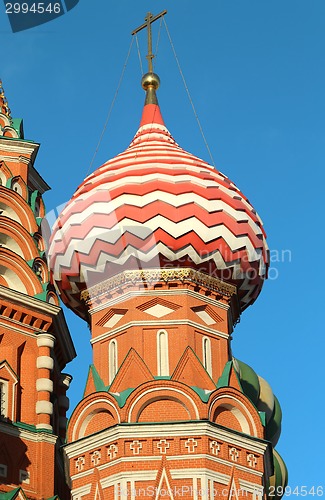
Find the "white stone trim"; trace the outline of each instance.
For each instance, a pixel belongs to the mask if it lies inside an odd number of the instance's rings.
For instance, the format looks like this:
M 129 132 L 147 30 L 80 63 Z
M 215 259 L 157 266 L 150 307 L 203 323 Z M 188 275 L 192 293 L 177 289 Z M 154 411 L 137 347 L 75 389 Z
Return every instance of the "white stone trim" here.
M 52 415 L 53 413 L 53 405 L 51 402 L 41 400 L 43 401 L 37 401 L 36 404 L 36 414 L 43 414 Z
M 168 332 L 163 329 L 158 329 L 156 338 L 157 352 L 157 376 L 169 376 L 169 355 L 168 348 L 169 350 L 168 336 Z
M 49 379 L 44 378 L 40 378 L 36 380 L 36 389 L 39 393 L 39 391 L 44 391 L 52 393 L 53 391 L 53 381 Z
M 211 345 L 211 341 L 210 337 L 206 336 L 202 336 L 202 363 L 209 375 L 212 377 L 212 358 Z
M 67 389 L 65 390 L 69 389 L 71 382 L 73 378 L 72 375 L 64 373 L 62 373 L 61 376 L 60 383 Z
M 193 328 L 203 333 L 209 333 L 217 337 L 228 339 L 229 335 L 216 329 L 213 329 L 209 327 L 193 321 L 185 319 L 177 320 L 151 320 L 131 321 L 116 328 L 102 334 L 93 339 L 89 340 L 91 344 L 95 344 L 126 330 L 132 327 L 140 327 L 145 328 L 149 327 L 164 328 L 173 327 L 177 325 L 182 326 L 188 326 Z
M 56 339 L 53 335 L 46 333 L 42 333 L 37 335 L 37 346 L 40 347 L 44 347 L 53 348 L 55 343 Z
M 0 432 L 6 435 L 16 437 L 28 442 L 38 443 L 39 442 L 46 442 L 54 445 L 57 440 L 57 436 L 46 433 L 40 432 L 33 432 L 25 429 L 18 426 L 17 427 L 9 426 L 0 422 Z M 35 427 L 39 428 L 46 428 L 46 424 L 42 424 Z
M 36 424 L 36 428 L 39 429 L 46 429 L 52 431 L 53 429 L 52 425 L 43 423 L 44 424 Z
M 147 291 L 141 290 L 134 290 L 126 292 L 117 297 L 115 297 L 112 299 L 108 299 L 104 304 L 100 304 L 89 311 L 91 315 L 96 313 L 102 310 L 133 298 L 141 296 L 145 299 L 150 298 L 161 296 L 173 296 L 188 295 L 201 301 L 213 306 L 217 306 L 221 309 L 228 311 L 229 309 L 229 305 L 223 303 L 223 302 L 212 299 L 192 290 L 184 288 L 184 290 L 178 286 L 176 290 L 152 290 Z
M 6 380 L 1 378 L 0 380 L 0 384 L 1 388 L 0 387 L 1 392 L 1 396 L 3 399 L 3 404 L 2 402 L 3 410 L 3 414 L 1 411 L 1 416 L 5 417 L 4 418 L 8 417 L 8 392 L 9 382 Z
M 37 369 L 45 368 L 46 369 L 53 370 L 54 364 L 54 360 L 49 356 L 38 356 L 36 361 L 36 365 Z
M 83 496 L 91 494 L 90 493 L 92 485 L 90 484 L 71 490 L 71 499 L 74 500 L 81 500 Z
M 239 479 L 239 484 L 240 488 L 247 490 L 248 492 L 257 494 L 257 497 L 255 498 L 263 498 L 264 489 L 262 485 L 259 485 L 243 479 Z
M 76 431 L 79 428 L 80 420 L 82 423 L 79 430 L 79 434 L 83 434 L 90 420 L 94 414 L 88 414 L 85 419 L 85 413 L 87 413 L 92 406 L 96 406 L 101 403 L 104 403 L 102 407 L 104 409 L 108 407 L 112 408 L 115 416 L 117 417 L 118 423 L 120 423 L 120 416 L 118 411 L 116 407 L 107 399 L 100 398 L 92 401 L 82 410 L 74 425 L 73 430 L 72 440 L 75 441 L 79 438 Z M 84 436 L 79 436 L 82 437 Z
M 145 471 L 133 471 L 127 472 L 127 480 L 139 481 L 143 481 L 144 476 L 148 480 L 155 480 L 157 475 L 157 471 L 155 470 L 148 471 L 144 470 Z M 102 488 L 106 488 L 114 485 L 119 482 L 126 481 L 126 472 L 119 472 L 121 473 L 114 474 L 102 479 L 101 484 Z M 161 460 L 159 456 L 157 461 Z
M 123 457 L 115 459 L 113 461 L 105 463 L 96 467 L 99 470 L 105 470 L 118 465 L 127 463 L 144 462 L 158 462 L 160 465 L 161 459 L 161 455 L 149 456 L 144 456 L 134 455 L 136 456 Z M 71 480 L 76 480 L 93 473 L 93 468 L 82 472 L 75 474 L 71 476 Z M 182 455 L 182 460 L 184 457 Z
M 132 404 L 129 411 L 128 418 L 128 422 L 131 423 L 131 419 L 133 410 L 136 404 L 148 394 L 152 394 L 152 395 L 156 392 L 163 390 L 167 390 L 169 394 L 173 392 L 179 394 L 180 394 L 186 398 L 187 400 L 191 402 L 193 408 L 194 408 L 196 419 L 199 419 L 199 414 L 196 403 L 195 402 L 189 395 L 182 391 L 173 387 L 165 386 L 167 387 L 157 387 L 151 388 L 144 392 L 140 394 Z
M 229 460 L 222 459 L 211 455 L 207 453 L 200 454 L 184 455 L 179 455 L 167 456 L 167 461 L 182 460 L 186 457 L 186 460 L 204 459 L 219 463 L 226 466 L 231 466 L 235 465 Z M 236 468 L 257 476 L 262 477 L 264 473 L 246 466 L 243 466 L 237 463 L 236 464 Z
M 109 367 L 109 384 L 111 384 L 115 377 L 117 373 L 118 369 L 118 346 L 117 339 L 113 338 L 109 343 L 108 349 Z
M 16 156 L 0 156 L 7 164 L 10 160 L 16 162 L 18 158 L 20 161 L 24 158 L 26 159 L 25 163 L 30 163 L 28 157 L 31 156 L 38 150 L 40 146 L 38 143 L 30 142 L 16 138 L 9 141 L 8 140 L 9 144 L 5 142 L 1 136 L 0 142 L 1 148 L 4 152 L 15 153 L 20 156 L 17 158 Z M 23 156 L 24 154 L 28 156 L 27 157 Z
M 64 351 L 63 353 L 66 363 L 72 360 L 76 355 L 76 354 L 64 315 L 61 307 L 35 298 L 0 285 L 0 299 L 10 300 L 15 304 L 30 308 L 30 310 L 36 313 L 43 312 L 50 315 L 54 318 L 54 322 L 56 329 L 60 336 L 60 341 Z M 6 325 L 6 322 L 10 321 L 10 323 L 19 325 L 21 328 L 17 328 L 11 325 L 11 329 L 23 335 L 35 338 L 35 334 L 29 332 L 42 333 L 39 328 L 36 328 L 28 325 L 28 331 L 22 330 L 21 327 L 21 323 L 15 320 L 6 317 L 2 322 L 2 317 L 0 317 L 0 324 Z
M 211 421 L 211 416 L 212 408 L 215 409 L 215 402 L 219 400 L 223 401 L 222 400 L 226 398 L 236 402 L 239 407 L 243 409 L 242 413 L 236 406 L 230 407 L 229 403 L 222 404 L 219 406 L 229 409 L 233 414 L 239 422 L 242 427 L 242 432 L 246 434 L 250 434 L 250 428 L 249 430 L 248 420 L 251 424 L 253 429 L 254 436 L 257 437 L 257 431 L 255 423 L 251 414 L 246 408 L 241 401 L 234 396 L 230 394 L 220 394 L 215 397 L 211 402 L 209 410 L 209 415 L 208 417 Z
M 64 449 L 70 459 L 91 450 L 96 447 L 104 446 L 109 442 L 120 439 L 131 440 L 136 435 L 138 439 L 147 439 L 161 437 L 174 438 L 203 435 L 219 441 L 246 449 L 250 452 L 264 455 L 269 443 L 258 438 L 242 435 L 220 427 L 208 422 L 197 421 L 197 422 L 182 423 L 154 424 L 147 425 L 141 424 L 122 424 L 113 428 L 106 429 L 94 435 L 88 436 L 79 441 L 73 436 L 73 442 L 64 445 Z M 212 460 L 217 457 L 209 456 Z M 79 418 L 83 418 L 82 413 Z

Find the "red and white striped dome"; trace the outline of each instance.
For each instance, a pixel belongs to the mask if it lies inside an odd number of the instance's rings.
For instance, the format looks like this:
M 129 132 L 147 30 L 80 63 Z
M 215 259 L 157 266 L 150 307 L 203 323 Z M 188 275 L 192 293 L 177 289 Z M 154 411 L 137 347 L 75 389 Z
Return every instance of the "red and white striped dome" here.
M 140 127 L 129 147 L 122 153 L 110 160 L 85 179 L 59 217 L 54 227 L 49 252 L 53 277 L 60 291 L 63 302 L 81 316 L 85 316 L 85 306 L 80 300 L 80 291 L 126 270 L 171 267 L 190 267 L 237 285 L 241 309 L 245 308 L 255 300 L 261 290 L 268 266 L 268 250 L 261 221 L 252 206 L 235 185 L 224 175 L 204 161 L 183 150 L 174 140 L 165 126 L 157 104 L 145 104 Z

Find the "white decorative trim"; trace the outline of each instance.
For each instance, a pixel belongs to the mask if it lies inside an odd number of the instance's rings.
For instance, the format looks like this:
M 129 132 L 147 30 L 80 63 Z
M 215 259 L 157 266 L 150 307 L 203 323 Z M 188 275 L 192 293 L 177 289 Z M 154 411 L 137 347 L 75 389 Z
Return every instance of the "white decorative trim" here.
M 64 373 L 62 373 L 61 376 L 60 383 L 64 386 L 66 390 L 69 389 L 71 382 L 73 378 L 72 375 Z
M 73 359 L 76 355 L 76 354 L 64 315 L 61 307 L 35 298 L 0 285 L 0 299 L 9 300 L 15 304 L 22 305 L 29 308 L 37 314 L 41 312 L 51 315 L 54 319 L 54 323 L 56 327 L 56 331 L 59 335 L 65 361 L 67 363 Z M 13 324 L 20 325 L 20 329 L 13 326 L 10 327 L 12 330 L 29 337 L 35 338 L 35 335 L 30 333 L 31 332 L 39 333 L 40 329 L 28 325 L 29 332 L 21 329 L 21 323 L 15 320 L 9 318 L 5 318 L 5 321 L 9 321 Z M 6 324 L 0 316 L 0 324 Z
M 207 468 L 185 468 L 183 469 L 170 469 L 170 472 L 172 479 L 182 479 L 191 478 L 195 477 L 195 478 L 199 479 L 203 477 L 206 477 L 213 480 L 218 482 L 221 484 L 228 485 L 230 477 L 229 475 L 225 474 L 215 471 L 213 471 Z M 193 458 L 195 457 L 190 457 Z
M 111 384 L 115 377 L 118 370 L 118 346 L 117 341 L 116 339 L 112 339 L 109 343 L 108 349 L 109 353 L 108 352 L 109 362 L 109 384 Z
M 186 288 L 182 289 L 181 285 L 175 290 L 152 290 L 148 291 L 144 290 L 134 290 L 128 291 L 124 293 L 117 297 L 111 299 L 107 299 L 104 304 L 100 304 L 89 311 L 91 315 L 92 315 L 102 310 L 128 300 L 140 296 L 144 298 L 150 298 L 162 296 L 174 296 L 187 295 L 196 299 L 200 300 L 200 302 L 206 303 L 213 306 L 218 306 L 218 308 L 228 311 L 230 307 L 229 305 L 223 303 L 223 302 L 212 299 L 192 290 Z
M 168 341 L 168 331 L 160 329 L 157 333 L 156 343 L 157 347 L 157 376 L 169 376 L 169 364 Z
M 53 429 L 52 425 L 43 423 L 41 424 L 36 424 L 36 428 L 39 429 L 44 429 L 52 431 Z
M 90 340 L 90 344 L 95 344 L 126 330 L 132 327 L 140 327 L 144 328 L 150 326 L 152 327 L 163 328 L 173 327 L 177 325 L 184 326 L 189 326 L 203 333 L 209 333 L 214 336 L 223 338 L 224 339 L 228 339 L 230 335 L 215 329 L 213 329 L 204 325 L 198 323 L 184 318 L 179 320 L 159 320 L 161 321 L 151 320 L 131 321 L 117 328 L 104 333 L 100 335 L 95 338 Z
M 90 484 L 71 490 L 71 496 L 72 500 L 81 500 L 83 496 L 91 494 L 90 493 L 92 485 Z
M 175 393 L 180 394 L 186 398 L 191 404 L 195 412 L 195 415 L 196 419 L 199 419 L 199 413 L 195 402 L 191 397 L 190 399 L 189 395 L 182 391 L 173 387 L 159 387 L 155 388 L 151 388 L 144 392 L 139 395 L 132 404 L 130 408 L 128 418 L 128 422 L 131 423 L 132 421 L 132 413 L 134 408 L 136 404 L 148 394 L 152 395 L 156 392 L 163 390 L 168 390 L 168 393 Z
M 37 335 L 37 346 L 40 347 L 46 347 L 53 348 L 55 343 L 56 338 L 52 335 L 47 333 L 42 333 Z
M 127 473 L 127 479 L 137 481 L 143 481 L 144 476 L 147 481 L 155 480 L 157 475 L 157 471 L 155 470 L 151 471 L 146 470 L 142 471 L 131 471 Z M 124 481 L 126 480 L 126 476 L 125 472 L 121 472 L 102 479 L 101 484 L 102 488 L 106 488 L 114 485 L 118 482 Z M 161 457 L 158 457 L 158 461 L 159 459 Z
M 53 381 L 49 379 L 45 378 L 40 378 L 36 380 L 36 389 L 39 393 L 39 391 L 44 391 L 52 393 L 53 391 Z
M 6 143 L 1 137 L 0 142 L 2 151 L 12 153 L 16 153 L 22 157 L 22 158 L 14 156 L 1 156 L 0 159 L 4 160 L 7 164 L 9 160 L 13 161 L 17 161 L 18 158 L 22 162 L 23 155 L 27 155 L 27 157 L 31 156 L 38 151 L 40 145 L 37 143 L 27 141 L 19 139 L 12 139 Z M 26 157 L 26 162 L 28 164 L 30 160 Z
M 202 341 L 202 357 L 203 365 L 206 370 L 211 377 L 212 377 L 212 364 L 211 343 L 211 339 L 207 336 L 203 336 Z
M 33 432 L 17 426 L 18 427 L 9 426 L 0 422 L 0 433 L 7 435 L 16 437 L 28 442 L 38 443 L 41 442 L 46 442 L 54 445 L 57 440 L 57 436 L 50 434 L 46 432 Z M 39 424 L 35 427 L 39 429 L 47 428 L 47 424 Z M 52 430 L 51 426 L 48 427 Z
M 86 418 L 84 416 L 89 410 L 92 406 L 96 406 L 101 403 L 104 403 L 101 409 L 106 409 L 107 407 L 112 408 L 114 416 L 116 416 L 119 424 L 120 422 L 120 417 L 119 413 L 114 405 L 107 399 L 100 398 L 90 402 L 81 412 L 73 428 L 73 432 L 72 439 L 74 442 L 82 437 L 85 430 L 91 418 L 93 417 L 94 413 L 88 414 Z M 79 427 L 80 420 L 82 423 L 79 430 L 79 437 L 76 431 Z
M 195 454 L 191 455 L 187 455 L 185 459 L 207 459 L 212 461 L 223 465 L 226 466 L 233 465 L 231 464 L 233 463 L 228 460 L 222 459 L 215 456 L 212 456 L 208 454 Z M 261 477 L 263 476 L 263 472 L 249 468 L 248 466 L 243 466 L 237 463 L 236 464 L 236 468 L 257 476 Z M 184 459 L 184 455 L 174 455 L 171 457 L 167 457 L 167 460 L 182 460 Z
M 143 446 L 141 442 L 142 441 L 137 440 L 133 440 L 135 441 L 131 442 L 129 446 L 131 451 L 133 452 L 133 455 L 139 455 L 141 450 L 142 450 Z
M 263 498 L 263 495 L 264 489 L 262 485 L 259 485 L 243 479 L 239 479 L 239 485 L 242 489 L 246 490 L 251 493 L 255 493 L 257 495 L 256 498 Z
M 45 368 L 46 369 L 53 370 L 54 365 L 54 361 L 51 357 L 47 356 L 39 356 L 38 358 L 37 356 L 36 365 L 37 369 Z
M 176 267 L 142 269 L 132 270 L 126 270 L 82 291 L 80 295 L 82 300 L 86 302 L 89 300 L 97 299 L 106 293 L 117 288 L 125 287 L 127 288 L 130 283 L 143 285 L 143 282 L 154 284 L 161 282 L 167 283 L 176 281 L 181 283 L 194 284 L 218 294 L 231 297 L 237 293 L 236 286 L 191 267 Z M 204 238 L 208 240 L 208 233 L 212 230 L 197 220 L 198 233 Z M 163 228 L 165 221 L 174 228 L 175 222 L 168 220 L 167 222 L 164 217 L 158 215 L 152 219 Z M 259 253 L 253 246 L 249 240 L 245 237 L 246 246 L 251 246 L 254 257 L 256 261 L 255 255 Z M 178 222 L 178 231 L 183 225 L 184 231 L 190 220 Z M 212 256 L 203 258 L 194 251 L 194 260 L 196 260 L 195 255 L 197 255 L 199 262 L 203 262 Z M 231 232 L 225 227 L 223 232 L 230 233 L 234 240 L 235 251 L 238 243 Z M 134 220 L 125 218 L 123 222 L 124 225 L 128 223 L 134 224 Z M 58 259 L 64 263 L 65 259 L 62 257 Z M 178 252 L 172 253 L 177 259 Z M 157 246 L 164 245 L 163 243 L 157 243 Z M 148 258 L 147 252 L 144 259 Z M 69 224 L 73 223 L 70 218 Z M 141 259 L 141 250 L 139 255 Z
M 147 425 L 129 424 L 124 424 L 107 429 L 95 434 L 79 440 L 73 436 L 73 442 L 63 445 L 69 459 L 96 448 L 107 445 L 107 443 L 121 439 L 129 440 L 133 440 L 135 435 L 139 439 L 166 438 L 176 438 L 202 435 L 240 448 L 244 448 L 251 452 L 263 455 L 268 447 L 268 442 L 258 439 L 236 433 L 214 425 L 208 422 L 197 421 L 197 422 L 182 423 L 154 424 Z M 218 457 L 209 456 L 209 459 L 219 461 Z M 245 469 L 253 473 L 255 472 L 247 467 Z M 79 418 L 83 418 L 82 413 Z M 136 460 L 140 460 L 139 456 Z M 207 455 L 202 456 L 207 457 Z
M 253 434 L 257 438 L 257 432 L 256 425 L 251 414 L 247 410 L 241 401 L 234 396 L 230 394 L 222 394 L 216 396 L 211 402 L 209 410 L 209 414 L 208 418 L 211 419 L 212 417 L 211 415 L 212 409 L 215 409 L 215 402 L 219 400 L 223 401 L 222 400 L 226 398 L 236 402 L 239 407 L 243 409 L 241 412 L 238 407 L 237 409 L 236 405 L 232 406 L 228 403 L 221 403 L 220 407 L 223 407 L 229 410 L 235 417 L 239 422 L 241 426 L 243 433 L 247 434 L 251 434 L 249 426 L 248 421 L 252 424 Z
M 43 414 L 52 415 L 53 413 L 53 405 L 51 402 L 47 401 L 37 401 L 36 404 L 36 414 Z
M 9 383 L 7 380 L 1 379 L 0 380 L 0 381 L 1 401 L 1 407 L 2 405 L 1 412 L 0 411 L 1 416 L 5 418 L 8 417 L 8 391 Z

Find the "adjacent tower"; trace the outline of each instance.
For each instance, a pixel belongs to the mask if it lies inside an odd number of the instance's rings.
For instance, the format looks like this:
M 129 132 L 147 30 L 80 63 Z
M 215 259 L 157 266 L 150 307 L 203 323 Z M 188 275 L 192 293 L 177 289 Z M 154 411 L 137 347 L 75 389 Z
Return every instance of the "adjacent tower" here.
M 22 119 L 12 119 L 2 86 L 0 82 L 0 326 L 0 396 L 1 400 L 0 425 L 0 493 L 7 493 L 6 498 L 48 499 L 59 493 L 62 500 L 70 497 L 64 476 L 64 466 L 60 446 L 65 441 L 68 403 L 66 392 L 72 377 L 62 371 L 75 355 L 73 344 L 54 288 L 51 284 L 45 254 L 46 247 L 44 231 L 46 227 L 44 206 L 42 195 L 49 187 L 33 166 L 40 145 L 24 138 Z
M 148 14 L 146 21 L 137 31 L 148 26 L 149 72 L 141 79 L 146 95 L 140 127 L 128 148 L 85 179 L 61 214 L 55 226 L 50 249 L 50 265 L 63 302 L 90 324 L 93 357 L 83 398 L 73 413 L 68 428 L 68 443 L 64 448 L 69 464 L 73 499 L 176 498 L 180 496 L 187 499 L 238 498 L 244 494 L 249 498 L 267 498 L 275 486 L 286 484 L 285 464 L 274 449 L 280 433 L 281 408 L 269 385 L 246 364 L 232 357 L 230 342 L 233 329 L 243 310 L 254 302 L 261 290 L 268 268 L 268 249 L 261 220 L 248 200 L 229 179 L 204 161 L 185 151 L 177 144 L 165 126 L 156 96 L 160 78 L 152 72 L 151 23 L 159 17 Z

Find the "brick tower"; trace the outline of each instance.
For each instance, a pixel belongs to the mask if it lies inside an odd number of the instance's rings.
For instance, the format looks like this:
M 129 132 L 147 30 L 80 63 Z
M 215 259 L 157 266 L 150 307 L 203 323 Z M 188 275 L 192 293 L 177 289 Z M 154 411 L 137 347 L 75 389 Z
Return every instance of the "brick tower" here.
M 39 144 L 24 139 L 22 121 L 12 117 L 0 82 L 0 308 L 0 395 L 1 399 L 0 434 L 0 498 L 48 499 L 59 493 L 62 499 L 70 497 L 65 481 L 62 454 L 59 448 L 65 439 L 68 402 L 66 394 L 71 378 L 68 374 L 62 373 L 67 363 L 76 355 L 57 296 L 49 280 L 49 273 L 45 257 L 45 244 L 41 229 L 45 213 L 42 195 L 49 187 L 35 169 L 34 164 Z
M 150 65 L 152 54 L 149 43 L 149 72 L 141 79 L 146 96 L 140 127 L 128 148 L 85 179 L 61 214 L 55 226 L 50 248 L 50 265 L 63 301 L 90 325 L 93 357 L 83 398 L 74 410 L 68 428 L 68 442 L 64 449 L 68 461 L 73 500 L 89 499 L 182 498 L 188 499 L 237 498 L 267 498 L 277 485 L 284 486 L 287 477 L 284 463 L 274 448 L 280 433 L 281 417 L 280 406 L 269 385 L 246 364 L 232 357 L 230 344 L 232 331 L 243 310 L 254 302 L 261 290 L 268 269 L 268 250 L 261 221 L 247 199 L 227 177 L 202 160 L 183 150 L 175 141 L 164 124 L 156 96 L 160 81 Z M 146 22 L 151 40 L 151 22 L 157 18 L 148 15 Z

